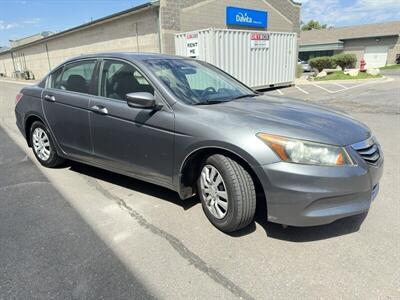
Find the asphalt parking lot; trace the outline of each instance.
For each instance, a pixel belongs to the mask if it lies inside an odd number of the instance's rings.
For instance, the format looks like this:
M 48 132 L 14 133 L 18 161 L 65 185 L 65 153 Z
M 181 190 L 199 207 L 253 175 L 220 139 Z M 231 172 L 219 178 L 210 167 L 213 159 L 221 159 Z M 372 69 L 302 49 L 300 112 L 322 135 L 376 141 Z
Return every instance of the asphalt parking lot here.
M 391 72 L 389 78 L 378 79 L 374 80 L 356 81 L 340 81 L 332 83 L 328 81 L 317 81 L 304 84 L 301 83 L 295 86 L 276 89 L 268 91 L 265 93 L 279 96 L 290 97 L 333 107 L 333 108 L 345 111 L 357 112 L 374 113 L 379 112 L 391 114 L 396 114 L 400 113 L 399 103 L 398 99 L 399 95 L 399 84 L 400 72 Z
M 360 299 L 400 299 L 400 110 L 400 82 L 395 73 L 392 80 L 372 82 L 342 91 L 339 85 L 324 85 L 325 90 L 313 85 L 303 85 L 267 92 L 282 97 L 286 96 L 326 105 L 345 111 L 371 127 L 382 144 L 386 161 L 380 192 L 368 214 L 344 219 L 329 225 L 307 228 L 282 227 L 265 221 L 265 211 L 259 210 L 253 225 L 238 233 L 229 235 L 219 232 L 207 221 L 196 198 L 181 202 L 175 193 L 156 186 L 105 171 L 75 163 L 56 169 L 44 169 L 38 165 L 15 125 L 13 108 L 15 95 L 23 85 L 0 81 L 0 298 L 11 299 L 35 298 L 40 299 L 60 298 L 71 299 L 138 299 L 142 298 L 175 299 Z

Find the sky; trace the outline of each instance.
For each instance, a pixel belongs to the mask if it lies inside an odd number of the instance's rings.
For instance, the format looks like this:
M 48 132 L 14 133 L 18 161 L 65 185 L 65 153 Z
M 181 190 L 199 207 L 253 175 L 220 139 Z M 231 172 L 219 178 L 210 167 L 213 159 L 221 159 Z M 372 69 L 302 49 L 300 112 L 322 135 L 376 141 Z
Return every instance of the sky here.
M 91 20 L 97 19 L 132 7 L 150 1 L 142 0 L 0 0 L 0 46 L 9 46 L 9 40 L 17 39 L 45 31 L 49 31 L 56 32 L 80 25 Z
M 400 0 L 355 0 L 351 1 L 347 0 L 296 0 L 294 1 L 302 3 L 302 7 L 301 20 L 305 22 L 312 19 L 317 20 L 321 23 L 336 27 L 347 26 L 361 24 L 376 23 L 400 20 Z
M 0 0 L 0 46 L 5 46 L 9 45 L 9 40 L 21 38 L 38 33 L 42 31 L 49 31 L 58 32 L 84 23 L 137 5 L 148 1 L 142 0 L 24 0 Z M 305 22 L 311 19 L 317 20 L 324 24 L 337 27 L 359 24 L 382 22 L 396 20 L 400 20 L 400 0 L 355 0 L 351 1 L 345 0 L 294 0 L 302 3 L 301 15 L 301 19 Z

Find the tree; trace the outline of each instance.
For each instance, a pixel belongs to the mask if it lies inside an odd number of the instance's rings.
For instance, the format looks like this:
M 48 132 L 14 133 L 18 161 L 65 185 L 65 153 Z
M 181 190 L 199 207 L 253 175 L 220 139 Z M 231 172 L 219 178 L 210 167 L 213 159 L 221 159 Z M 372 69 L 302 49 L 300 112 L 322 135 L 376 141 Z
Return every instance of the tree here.
M 317 21 L 315 20 L 311 20 L 306 23 L 302 23 L 301 31 L 309 31 L 314 29 L 318 30 L 319 29 L 323 29 L 327 28 L 327 24 L 321 24 Z

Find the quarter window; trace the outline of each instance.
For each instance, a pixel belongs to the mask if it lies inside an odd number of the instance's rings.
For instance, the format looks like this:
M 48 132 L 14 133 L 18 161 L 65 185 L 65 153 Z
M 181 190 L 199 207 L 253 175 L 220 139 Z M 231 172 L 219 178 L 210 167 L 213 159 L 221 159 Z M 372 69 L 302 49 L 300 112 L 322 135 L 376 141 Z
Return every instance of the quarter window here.
M 101 89 L 101 96 L 109 98 L 121 100 L 125 100 L 126 94 L 130 93 L 139 92 L 146 92 L 150 93 L 154 95 L 154 89 L 148 81 L 136 68 L 129 64 L 119 61 L 105 61 L 103 68 L 102 80 Z

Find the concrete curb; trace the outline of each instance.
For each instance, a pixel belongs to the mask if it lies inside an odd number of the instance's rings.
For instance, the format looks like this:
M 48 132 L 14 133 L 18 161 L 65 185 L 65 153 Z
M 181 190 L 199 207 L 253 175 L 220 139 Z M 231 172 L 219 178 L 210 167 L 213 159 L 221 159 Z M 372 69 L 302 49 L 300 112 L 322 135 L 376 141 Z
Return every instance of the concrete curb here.
M 304 79 L 299 80 L 295 80 L 295 85 L 310 85 L 317 84 L 321 85 L 325 84 L 329 84 L 340 83 L 338 84 L 344 83 L 348 83 L 357 84 L 366 82 L 370 82 L 377 81 L 375 82 L 388 81 L 392 81 L 395 79 L 390 77 L 383 76 L 380 78 L 372 78 L 362 79 L 358 79 L 350 80 L 352 79 L 346 80 L 336 80 L 316 81 L 311 81 Z

